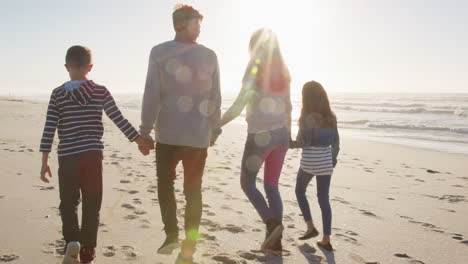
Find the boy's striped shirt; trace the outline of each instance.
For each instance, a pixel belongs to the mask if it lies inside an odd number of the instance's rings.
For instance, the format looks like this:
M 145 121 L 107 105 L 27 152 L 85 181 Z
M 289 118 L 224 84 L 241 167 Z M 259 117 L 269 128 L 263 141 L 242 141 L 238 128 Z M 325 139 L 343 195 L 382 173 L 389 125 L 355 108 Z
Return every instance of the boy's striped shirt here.
M 103 133 L 102 115 L 103 109 L 106 114 L 118 127 L 130 141 L 135 140 L 139 135 L 136 129 L 123 116 L 110 93 L 104 86 L 98 85 L 89 80 L 82 83 L 80 87 L 70 92 L 65 90 L 63 85 L 53 90 L 48 107 L 45 125 L 40 147 L 40 152 L 50 152 L 56 130 L 58 130 L 59 145 L 58 146 L 58 156 L 63 156 L 70 155 L 92 150 L 102 150 L 104 146 L 101 140 Z

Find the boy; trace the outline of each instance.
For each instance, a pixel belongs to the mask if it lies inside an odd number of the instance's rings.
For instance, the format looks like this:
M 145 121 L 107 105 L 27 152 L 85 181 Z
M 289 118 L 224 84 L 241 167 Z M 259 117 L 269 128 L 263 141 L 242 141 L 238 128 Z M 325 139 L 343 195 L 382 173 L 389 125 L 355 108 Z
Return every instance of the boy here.
M 82 46 L 73 46 L 67 50 L 65 65 L 71 80 L 53 90 L 48 107 L 46 121 L 40 147 L 42 154 L 42 166 L 40 174 L 41 180 L 47 183 L 50 182 L 46 176 L 52 177 L 48 163 L 48 159 L 56 129 L 58 130 L 59 143 L 58 147 L 60 206 L 63 236 L 69 248 L 67 254 L 75 251 L 79 240 L 81 247 L 79 252 L 81 263 L 92 263 L 95 257 L 95 251 L 99 221 L 99 215 L 102 199 L 102 172 L 103 144 L 101 140 L 103 133 L 102 115 L 103 109 L 106 114 L 118 127 L 130 141 L 135 141 L 139 146 L 149 148 L 153 146 L 152 142 L 144 140 L 135 129 L 122 115 L 109 91 L 103 86 L 97 84 L 87 78 L 87 74 L 91 71 L 93 64 L 90 50 Z M 82 195 L 82 221 L 80 230 L 78 222 L 77 208 L 80 201 L 80 190 Z M 78 263 L 77 256 L 73 257 L 66 255 L 62 263 Z

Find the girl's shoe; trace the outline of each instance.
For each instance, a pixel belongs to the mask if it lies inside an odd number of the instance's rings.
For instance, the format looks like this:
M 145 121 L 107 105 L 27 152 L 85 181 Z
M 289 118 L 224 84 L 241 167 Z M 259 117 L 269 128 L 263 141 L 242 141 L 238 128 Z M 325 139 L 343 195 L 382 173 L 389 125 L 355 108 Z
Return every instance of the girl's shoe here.
M 78 256 L 80 252 L 80 243 L 75 241 L 72 241 L 67 244 L 64 258 L 62 262 L 62 264 L 78 264 L 81 262 L 78 260 Z
M 329 251 L 333 251 L 334 250 L 331 244 L 329 243 L 331 242 L 329 242 L 325 244 L 322 244 L 319 240 L 317 243 L 317 246 L 324 249 Z
M 313 230 L 307 233 L 300 237 L 299 236 L 299 240 L 305 240 L 315 237 L 319 235 L 319 233 L 315 228 L 314 226 Z

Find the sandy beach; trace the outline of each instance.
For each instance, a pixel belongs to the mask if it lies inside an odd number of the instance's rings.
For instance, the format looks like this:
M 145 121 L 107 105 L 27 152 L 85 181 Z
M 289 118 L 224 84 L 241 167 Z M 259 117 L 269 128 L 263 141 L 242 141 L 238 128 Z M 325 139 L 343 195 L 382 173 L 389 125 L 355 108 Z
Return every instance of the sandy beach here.
M 330 196 L 333 213 L 333 229 L 332 242 L 336 250 L 332 253 L 325 253 L 315 245 L 316 238 L 304 242 L 297 239 L 306 230 L 295 197 L 294 189 L 300 156 L 300 150 L 289 150 L 280 181 L 280 189 L 284 204 L 284 254 L 280 257 L 266 255 L 258 251 L 264 236 L 264 225 L 241 189 L 239 182 L 240 166 L 247 127 L 237 124 L 227 125 L 216 145 L 210 149 L 203 181 L 203 195 L 204 207 L 201 230 L 204 235 L 194 259 L 199 263 L 359 263 L 468 264 L 468 156 L 424 150 L 358 139 L 342 134 L 339 162 L 333 176 Z M 0 207 L 2 213 L 0 232 L 0 263 L 60 263 L 63 245 L 58 207 L 57 156 L 54 147 L 51 156 L 52 181 L 48 185 L 39 180 L 41 154 L 38 150 L 45 118 L 46 103 L 2 97 L 0 101 L 0 115 L 3 124 L 0 135 L 0 160 L 1 164 Z M 158 205 L 154 153 L 145 157 L 138 152 L 136 144 L 128 142 L 118 129 L 105 116 L 104 191 L 96 264 L 137 263 L 173 263 L 176 253 L 170 256 L 157 255 L 156 251 L 165 238 Z M 314 220 L 321 233 L 321 216 L 316 197 L 315 179 L 307 191 Z M 182 176 L 176 182 L 179 215 L 182 224 L 185 201 L 182 191 Z M 140 123 L 138 111 L 122 111 L 136 128 Z M 258 183 L 262 190 L 262 177 L 258 177 Z

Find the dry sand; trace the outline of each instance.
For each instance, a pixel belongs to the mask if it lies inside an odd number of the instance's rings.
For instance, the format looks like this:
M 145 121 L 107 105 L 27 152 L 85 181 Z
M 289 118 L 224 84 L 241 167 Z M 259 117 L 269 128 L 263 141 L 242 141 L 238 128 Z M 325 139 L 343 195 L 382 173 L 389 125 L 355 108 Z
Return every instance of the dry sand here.
M 333 231 L 332 242 L 336 250 L 327 254 L 315 246 L 315 238 L 305 242 L 296 239 L 306 230 L 295 197 L 294 189 L 300 154 L 299 150 L 289 150 L 280 181 L 280 188 L 284 203 L 284 253 L 281 258 L 257 252 L 264 237 L 264 225 L 240 188 L 239 181 L 240 164 L 246 132 L 245 126 L 231 124 L 226 127 L 216 146 L 210 148 L 203 183 L 204 212 L 202 218 L 201 232 L 205 235 L 195 256 L 197 263 L 407 263 L 468 264 L 468 156 L 429 151 L 356 139 L 343 134 L 339 162 L 332 179 L 330 194 L 333 213 Z M 45 118 L 46 104 L 38 102 L 0 98 L 0 113 L 2 126 L 0 137 L 0 159 L 1 163 L 0 206 L 1 216 L 0 239 L 0 263 L 60 263 L 63 245 L 58 207 L 57 157 L 55 150 L 51 155 L 51 166 L 54 177 L 49 185 L 39 180 L 41 155 L 38 150 Z M 138 151 L 135 143 L 130 143 L 109 120 L 105 117 L 104 193 L 96 263 L 173 263 L 177 252 L 170 256 L 157 255 L 156 250 L 164 240 L 157 196 L 154 155 L 143 157 Z M 316 197 L 315 180 L 307 191 L 314 219 L 321 232 L 321 216 Z M 183 210 L 185 203 L 182 191 L 182 176 L 176 182 L 180 228 L 183 223 Z M 135 111 L 123 111 L 135 126 L 139 126 L 139 113 Z M 262 177 L 258 177 L 258 186 L 262 189 Z

